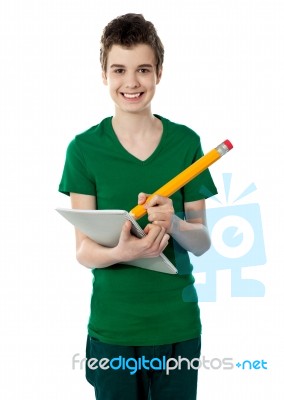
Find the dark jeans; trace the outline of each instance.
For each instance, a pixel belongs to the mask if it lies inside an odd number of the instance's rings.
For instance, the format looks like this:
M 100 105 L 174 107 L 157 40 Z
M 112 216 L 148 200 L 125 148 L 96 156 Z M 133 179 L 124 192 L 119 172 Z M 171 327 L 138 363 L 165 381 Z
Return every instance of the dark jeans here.
M 96 400 L 196 400 L 198 369 L 195 367 L 199 365 L 198 361 L 192 364 L 191 360 L 200 358 L 201 341 L 200 337 L 195 339 L 189 340 L 168 345 L 148 346 L 123 346 L 107 344 L 101 342 L 94 338 L 88 336 L 87 340 L 86 355 L 87 360 L 86 365 L 86 378 L 90 384 L 94 386 L 95 390 Z M 166 361 L 171 357 L 175 360 Z M 171 369 L 167 369 L 167 362 Z

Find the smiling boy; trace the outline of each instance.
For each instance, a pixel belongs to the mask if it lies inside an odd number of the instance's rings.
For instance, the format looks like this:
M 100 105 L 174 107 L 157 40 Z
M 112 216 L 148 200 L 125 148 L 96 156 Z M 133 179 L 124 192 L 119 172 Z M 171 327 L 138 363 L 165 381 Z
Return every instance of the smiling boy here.
M 191 360 L 200 356 L 201 321 L 188 251 L 200 256 L 210 247 L 210 240 L 206 226 L 204 193 L 216 194 L 216 189 L 208 170 L 207 170 L 169 198 L 156 196 L 147 204 L 147 216 L 138 221 L 147 234 L 141 240 L 130 234 L 131 225 L 129 221 L 123 226 L 118 245 L 113 248 L 106 248 L 96 243 L 76 229 L 76 253 L 78 262 L 91 269 L 94 276 L 87 344 L 87 358 L 112 360 L 121 357 L 126 360 L 183 358 Z M 63 193 L 70 195 L 73 208 L 88 209 L 122 209 L 129 210 L 137 203 L 144 204 L 148 195 L 202 156 L 199 136 L 189 128 L 152 113 L 151 102 L 162 76 L 164 48 L 152 23 L 139 14 L 126 14 L 111 21 L 104 30 L 101 41 L 101 59 L 103 83 L 108 86 L 115 108 L 114 116 L 105 118 L 101 123 L 76 136 L 69 145 L 59 190 Z M 133 375 L 125 368 L 92 369 L 86 364 L 86 378 L 95 387 L 96 400 L 196 400 L 197 380 L 197 370 L 182 362 L 181 368 L 173 369 L 168 375 L 163 368 L 141 368 Z M 163 251 L 180 272 L 176 275 L 165 274 L 123 264 L 135 259 L 156 257 Z

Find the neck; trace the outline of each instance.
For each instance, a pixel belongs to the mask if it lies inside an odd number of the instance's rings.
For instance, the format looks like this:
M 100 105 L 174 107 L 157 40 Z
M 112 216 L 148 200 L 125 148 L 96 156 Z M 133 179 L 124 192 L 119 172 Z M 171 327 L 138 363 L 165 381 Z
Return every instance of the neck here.
M 151 110 L 144 110 L 146 111 L 138 114 L 134 113 L 126 113 L 116 112 L 114 118 L 113 116 L 112 122 L 114 130 L 120 132 L 124 132 L 125 137 L 126 136 L 135 134 L 136 136 L 140 135 L 144 135 L 145 133 L 149 132 L 155 123 L 156 119 L 154 115 L 151 112 Z

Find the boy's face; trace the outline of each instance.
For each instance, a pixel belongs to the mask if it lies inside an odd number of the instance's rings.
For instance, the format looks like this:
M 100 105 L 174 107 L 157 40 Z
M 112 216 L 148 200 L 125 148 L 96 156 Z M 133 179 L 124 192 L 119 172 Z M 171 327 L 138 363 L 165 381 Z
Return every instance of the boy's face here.
M 155 92 L 156 86 L 159 82 L 161 77 L 161 70 L 157 75 L 156 65 L 156 61 L 154 53 L 151 47 L 145 44 L 139 44 L 133 47 L 128 48 L 117 45 L 113 45 L 108 55 L 106 71 L 102 73 L 104 84 L 108 85 L 110 93 L 116 107 L 116 111 L 121 111 L 125 112 L 138 113 L 150 108 L 150 104 Z

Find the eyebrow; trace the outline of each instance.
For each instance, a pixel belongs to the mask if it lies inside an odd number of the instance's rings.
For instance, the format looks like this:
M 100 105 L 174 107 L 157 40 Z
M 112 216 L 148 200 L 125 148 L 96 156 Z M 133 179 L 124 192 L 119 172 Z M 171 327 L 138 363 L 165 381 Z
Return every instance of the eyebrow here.
M 143 65 L 139 65 L 138 68 L 153 68 L 153 65 L 151 64 L 141 64 Z
M 137 67 L 138 68 L 153 68 L 153 65 L 151 64 L 142 64 Z M 113 64 L 109 67 L 112 68 L 125 68 L 125 65 L 119 64 Z

